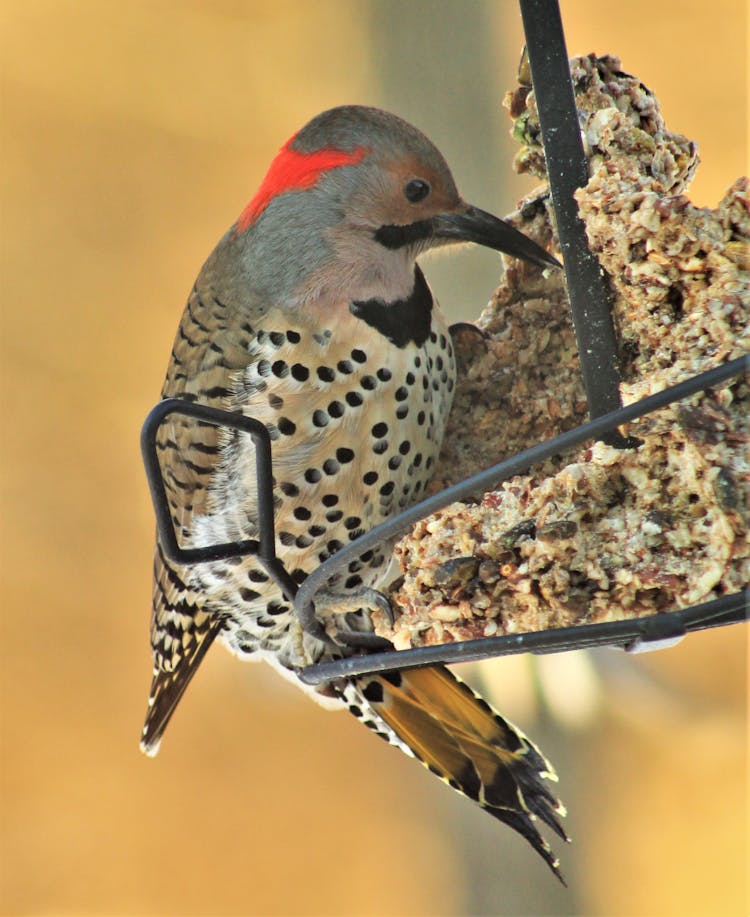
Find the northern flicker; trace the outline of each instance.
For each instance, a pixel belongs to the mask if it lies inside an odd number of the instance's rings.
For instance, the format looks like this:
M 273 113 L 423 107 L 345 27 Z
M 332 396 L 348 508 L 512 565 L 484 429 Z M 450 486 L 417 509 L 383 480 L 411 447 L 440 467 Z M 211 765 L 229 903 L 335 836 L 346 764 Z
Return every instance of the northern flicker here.
M 422 496 L 441 445 L 455 385 L 455 360 L 449 330 L 415 259 L 428 249 L 469 240 L 543 266 L 558 264 L 552 256 L 505 222 L 462 201 L 444 157 L 424 135 L 398 117 L 373 108 L 346 105 L 319 114 L 281 148 L 257 192 L 206 261 L 192 289 L 177 332 L 162 394 L 250 415 L 266 425 L 272 441 L 277 553 L 298 583 L 332 553 Z M 318 699 L 353 713 L 373 730 L 522 834 L 559 876 L 558 863 L 534 823 L 539 819 L 565 839 L 558 817 L 565 812 L 543 781 L 555 773 L 534 744 L 441 666 L 399 673 L 364 676 L 317 688 Z M 151 642 L 156 663 L 141 748 L 154 755 L 174 708 L 214 639 L 244 659 L 264 659 L 311 692 L 294 674 L 300 665 L 348 653 L 302 632 L 289 602 L 252 556 L 183 567 L 168 560 L 156 544 Z M 257 519 L 253 447 L 246 436 L 220 433 L 218 427 L 171 415 L 159 430 L 158 447 L 174 525 L 185 547 L 253 538 Z M 319 618 L 348 609 L 366 620 L 367 608 L 383 604 L 377 591 L 390 560 L 385 549 L 365 552 L 315 605 Z

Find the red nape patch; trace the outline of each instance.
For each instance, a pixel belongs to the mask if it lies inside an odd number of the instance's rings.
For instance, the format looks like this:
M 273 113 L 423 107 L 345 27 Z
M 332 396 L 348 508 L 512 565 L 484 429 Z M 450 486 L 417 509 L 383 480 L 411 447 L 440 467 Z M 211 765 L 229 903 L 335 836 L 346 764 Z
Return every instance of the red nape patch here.
M 335 168 L 359 163 L 370 150 L 365 147 L 357 147 L 351 153 L 331 148 L 327 148 L 311 153 L 301 153 L 290 148 L 296 134 L 282 147 L 272 163 L 258 191 L 242 212 L 237 221 L 236 228 L 238 232 L 246 230 L 260 215 L 269 203 L 277 194 L 292 190 L 301 190 L 314 187 L 322 173 Z

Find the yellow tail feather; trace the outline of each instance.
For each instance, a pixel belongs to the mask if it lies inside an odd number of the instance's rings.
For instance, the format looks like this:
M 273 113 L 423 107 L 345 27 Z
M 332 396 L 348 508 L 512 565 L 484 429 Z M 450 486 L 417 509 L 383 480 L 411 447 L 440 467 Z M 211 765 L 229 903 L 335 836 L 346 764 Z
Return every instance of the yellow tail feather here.
M 542 781 L 557 779 L 554 769 L 526 736 L 491 709 L 488 704 L 443 666 L 437 666 L 392 673 L 366 676 L 358 680 L 357 686 L 374 711 L 425 766 L 455 789 L 475 801 L 484 809 L 522 834 L 544 859 L 559 879 L 563 881 L 556 858 L 534 823 L 538 817 L 563 839 L 567 837 L 558 819 L 565 815 L 565 809 Z

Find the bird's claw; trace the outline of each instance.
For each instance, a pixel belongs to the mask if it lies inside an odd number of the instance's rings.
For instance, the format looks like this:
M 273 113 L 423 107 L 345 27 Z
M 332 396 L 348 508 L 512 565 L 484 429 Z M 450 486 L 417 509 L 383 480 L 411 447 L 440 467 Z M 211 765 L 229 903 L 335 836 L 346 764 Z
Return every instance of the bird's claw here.
M 464 321 L 452 323 L 449 327 L 449 332 L 454 342 L 458 341 L 462 338 L 476 342 L 477 340 L 486 341 L 489 336 L 486 331 L 475 324 Z
M 316 615 L 320 618 L 329 620 L 334 617 L 347 617 L 360 612 L 367 612 L 367 624 L 372 628 L 371 613 L 378 610 L 387 621 L 389 625 L 393 626 L 395 619 L 391 602 L 385 594 L 373 588 L 364 587 L 355 591 L 342 594 L 327 592 L 319 593 L 315 601 Z M 389 641 L 369 631 L 350 628 L 337 628 L 331 637 L 339 644 L 370 650 L 388 649 L 391 645 Z
M 364 607 L 373 610 L 379 610 L 386 618 L 390 626 L 394 626 L 395 618 L 391 602 L 383 592 L 372 588 L 364 588 L 355 593 L 353 597 L 357 599 L 359 603 L 359 607 Z

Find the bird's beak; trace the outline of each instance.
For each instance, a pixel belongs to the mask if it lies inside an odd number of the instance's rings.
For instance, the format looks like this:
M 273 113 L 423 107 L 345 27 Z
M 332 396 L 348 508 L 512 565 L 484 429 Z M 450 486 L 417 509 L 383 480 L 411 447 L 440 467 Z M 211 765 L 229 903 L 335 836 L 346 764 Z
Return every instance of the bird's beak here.
M 508 223 L 476 207 L 468 206 L 464 211 L 440 214 L 432 218 L 432 237 L 456 242 L 460 241 L 473 242 L 530 262 L 541 267 L 550 266 L 562 267 L 560 262 L 536 243 Z

